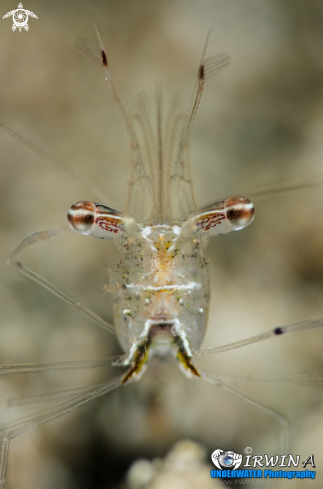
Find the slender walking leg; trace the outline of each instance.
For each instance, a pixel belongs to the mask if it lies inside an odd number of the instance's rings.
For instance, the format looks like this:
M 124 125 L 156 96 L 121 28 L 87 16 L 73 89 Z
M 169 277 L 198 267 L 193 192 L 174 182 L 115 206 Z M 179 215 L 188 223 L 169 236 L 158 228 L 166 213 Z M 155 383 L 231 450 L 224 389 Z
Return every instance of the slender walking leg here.
M 33 233 L 27 236 L 22 242 L 10 255 L 7 261 L 8 265 L 29 279 L 38 284 L 77 309 L 87 316 L 108 332 L 115 334 L 115 328 L 80 302 L 75 300 L 67 295 L 55 286 L 31 270 L 27 268 L 19 261 L 14 258 L 25 248 L 40 241 L 44 241 L 65 233 L 69 228 L 65 226 L 54 229 Z

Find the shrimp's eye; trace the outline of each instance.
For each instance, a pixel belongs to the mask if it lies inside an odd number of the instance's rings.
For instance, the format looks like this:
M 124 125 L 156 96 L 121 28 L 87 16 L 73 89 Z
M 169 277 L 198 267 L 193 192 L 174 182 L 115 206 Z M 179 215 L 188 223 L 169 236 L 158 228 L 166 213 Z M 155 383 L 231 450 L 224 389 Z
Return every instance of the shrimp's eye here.
M 246 198 L 242 197 L 229 197 L 225 202 L 225 211 L 227 219 L 230 223 L 232 227 L 232 230 L 239 230 L 245 227 L 251 223 L 254 218 L 255 212 L 254 206 L 250 200 Z
M 81 234 L 88 235 L 103 239 L 110 239 L 115 237 L 124 231 L 125 218 L 123 217 L 122 213 L 106 206 L 86 201 L 81 201 L 72 205 L 68 213 L 68 221 L 71 227 L 77 232 Z
M 198 229 L 208 232 L 210 237 L 220 235 L 227 234 L 233 231 L 239 230 L 245 227 L 251 223 L 255 214 L 254 206 L 249 199 L 238 196 L 237 196 L 216 202 L 215 203 L 201 209 L 188 220 L 188 223 L 194 223 Z
M 68 213 L 68 221 L 70 225 L 76 232 L 87 235 L 91 234 L 95 220 L 96 207 L 94 203 L 87 201 L 81 201 L 72 205 Z

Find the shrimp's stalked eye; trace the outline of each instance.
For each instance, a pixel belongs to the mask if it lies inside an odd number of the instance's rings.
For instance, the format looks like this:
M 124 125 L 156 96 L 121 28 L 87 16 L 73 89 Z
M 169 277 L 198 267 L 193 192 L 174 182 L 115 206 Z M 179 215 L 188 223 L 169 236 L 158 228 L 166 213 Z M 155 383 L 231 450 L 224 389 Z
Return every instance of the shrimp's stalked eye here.
M 188 222 L 193 223 L 198 227 L 208 232 L 211 237 L 214 236 L 225 234 L 242 229 L 251 223 L 254 218 L 255 212 L 253 204 L 249 199 L 239 196 L 235 196 L 215 203 L 201 209 L 188 220 Z
M 68 215 L 68 221 L 70 225 L 76 232 L 87 235 L 91 233 L 95 219 L 95 206 L 92 202 L 84 201 L 73 204 L 69 210 Z
M 248 225 L 253 221 L 255 213 L 254 207 L 252 203 L 249 199 L 242 197 L 231 197 L 226 200 L 225 205 L 225 212 L 227 220 L 229 221 L 234 231 L 242 229 Z
M 124 220 L 120 212 L 105 206 L 87 201 L 81 201 L 72 205 L 68 213 L 68 221 L 71 227 L 77 232 L 81 234 L 88 235 L 103 239 L 108 239 L 115 238 L 116 235 L 124 231 Z

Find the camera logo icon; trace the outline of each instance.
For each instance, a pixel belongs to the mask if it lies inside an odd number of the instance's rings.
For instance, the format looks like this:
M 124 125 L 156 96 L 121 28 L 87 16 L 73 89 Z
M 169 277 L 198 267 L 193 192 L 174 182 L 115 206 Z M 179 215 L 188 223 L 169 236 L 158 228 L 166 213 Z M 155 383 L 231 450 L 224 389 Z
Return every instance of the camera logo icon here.
M 214 465 L 220 470 L 235 470 L 241 466 L 242 460 L 242 455 L 237 453 L 233 451 L 224 451 L 218 447 L 211 455 L 211 459 Z

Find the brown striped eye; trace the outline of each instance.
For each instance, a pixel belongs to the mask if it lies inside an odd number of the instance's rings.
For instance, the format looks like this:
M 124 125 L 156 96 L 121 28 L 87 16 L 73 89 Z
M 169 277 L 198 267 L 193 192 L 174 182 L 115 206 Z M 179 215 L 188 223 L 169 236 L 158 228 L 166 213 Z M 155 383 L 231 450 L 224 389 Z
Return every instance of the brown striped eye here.
M 254 218 L 255 212 L 254 207 L 250 200 L 246 198 L 237 196 L 216 202 L 199 210 L 196 214 L 192 216 L 190 222 L 194 222 L 198 227 L 208 232 L 211 237 L 219 235 L 227 234 L 233 231 L 239 230 L 250 224 Z
M 68 213 L 68 221 L 71 227 L 77 232 L 81 234 L 88 235 L 103 239 L 110 239 L 115 237 L 124 230 L 124 220 L 122 214 L 115 210 L 105 206 L 87 201 L 81 201 L 72 205 Z
M 68 221 L 70 225 L 76 232 L 87 235 L 87 234 L 91 234 L 95 220 L 95 214 L 96 208 L 94 203 L 87 201 L 81 201 L 72 205 L 68 213 Z
M 245 227 L 251 223 L 254 218 L 255 212 L 254 206 L 250 200 L 246 198 L 237 196 L 239 197 L 232 197 L 228 198 L 225 202 L 224 208 L 226 216 L 228 220 L 232 226 L 232 230 L 239 230 Z

